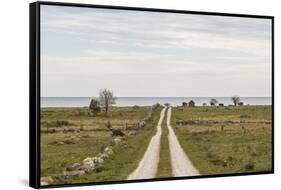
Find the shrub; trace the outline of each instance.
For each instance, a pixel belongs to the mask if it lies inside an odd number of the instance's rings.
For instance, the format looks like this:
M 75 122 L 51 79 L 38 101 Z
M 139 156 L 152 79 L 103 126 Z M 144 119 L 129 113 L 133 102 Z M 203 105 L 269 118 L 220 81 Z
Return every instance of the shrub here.
M 250 161 L 249 162 L 245 164 L 243 168 L 248 171 L 250 170 L 254 170 L 255 166 L 254 162 Z
M 139 109 L 139 106 L 138 105 L 134 105 L 133 108 L 134 109 Z
M 112 127 L 112 126 L 110 121 L 109 120 L 106 124 L 106 129 L 107 127 L 110 131 Z
M 239 116 L 241 117 L 239 118 L 243 119 L 250 118 L 250 116 L 246 114 L 243 114 Z
M 105 167 L 99 164 L 99 165 L 96 166 L 95 169 L 96 172 L 99 173 L 105 170 Z
M 213 159 L 217 157 L 216 155 L 210 152 L 208 152 L 207 151 L 206 156 L 208 159 Z
M 113 130 L 112 131 L 112 136 L 125 136 L 125 134 L 120 130 L 122 129 L 115 129 Z

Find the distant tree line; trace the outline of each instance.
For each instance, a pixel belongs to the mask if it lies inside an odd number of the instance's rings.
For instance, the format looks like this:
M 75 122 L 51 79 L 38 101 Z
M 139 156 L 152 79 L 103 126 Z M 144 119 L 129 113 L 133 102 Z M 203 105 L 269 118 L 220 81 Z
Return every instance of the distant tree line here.
M 231 99 L 234 105 L 235 106 L 239 106 L 237 105 L 241 106 L 244 105 L 243 101 L 242 103 L 240 97 L 236 95 L 234 96 L 232 96 Z M 209 102 L 210 106 L 215 106 L 219 105 L 220 106 L 224 106 L 224 104 L 223 103 L 219 103 L 219 101 L 217 99 L 213 98 L 211 98 Z M 195 107 L 195 102 L 192 100 L 187 103 L 185 102 L 182 102 L 182 105 L 183 107 L 187 106 L 191 107 Z M 203 103 L 202 106 L 207 106 L 207 103 Z

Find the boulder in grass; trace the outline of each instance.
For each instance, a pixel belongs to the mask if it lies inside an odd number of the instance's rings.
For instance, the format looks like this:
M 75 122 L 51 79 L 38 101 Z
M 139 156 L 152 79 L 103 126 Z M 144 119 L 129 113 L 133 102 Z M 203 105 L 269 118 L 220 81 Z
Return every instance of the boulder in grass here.
M 78 171 L 82 171 L 86 173 L 88 173 L 94 170 L 95 168 L 95 167 L 93 164 L 92 166 L 88 165 L 81 165 L 78 169 Z
M 110 147 L 106 147 L 104 150 L 104 153 L 108 154 L 108 155 L 113 153 L 113 151 Z
M 114 146 L 120 143 L 121 142 L 121 138 L 115 137 L 113 139 L 112 137 L 111 144 Z
M 105 160 L 100 157 L 93 157 L 92 159 L 94 163 L 103 163 L 104 161 Z
M 48 183 L 44 181 L 40 181 L 41 186 L 43 186 L 50 185 Z
M 64 171 L 61 175 L 60 173 L 57 177 L 61 179 L 69 179 L 73 177 L 80 176 L 86 173 L 84 172 L 86 171 L 80 170 L 75 170 L 73 171 Z
M 40 184 L 43 186 L 48 185 L 52 183 L 53 183 L 53 178 L 50 176 L 46 176 L 48 177 L 41 177 L 40 180 Z
M 94 167 L 94 163 L 90 157 L 87 158 L 83 160 L 83 165 L 86 165 L 90 167 Z
M 57 144 L 59 145 L 63 145 L 66 144 L 62 141 L 58 141 Z
M 104 153 L 99 153 L 98 156 L 99 157 L 103 159 L 104 159 L 108 158 L 108 154 Z
M 72 169 L 77 170 L 78 170 L 81 165 L 80 163 L 76 163 L 72 165 Z

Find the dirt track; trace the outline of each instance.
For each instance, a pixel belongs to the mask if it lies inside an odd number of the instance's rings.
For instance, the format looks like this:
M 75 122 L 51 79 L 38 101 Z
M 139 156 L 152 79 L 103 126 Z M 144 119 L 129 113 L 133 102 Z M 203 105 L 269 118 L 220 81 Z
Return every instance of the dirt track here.
M 158 122 L 156 134 L 152 138 L 144 155 L 137 168 L 128 176 L 127 180 L 140 179 L 150 179 L 155 177 L 157 172 L 159 160 L 161 135 L 162 133 L 161 125 L 164 118 L 167 107 L 162 109 L 160 114 L 160 118 Z M 201 175 L 198 171 L 194 166 L 182 148 L 170 124 L 172 108 L 169 106 L 167 113 L 167 125 L 169 133 L 168 137 L 169 143 L 170 155 L 173 175 L 174 177 L 187 176 L 192 176 Z
M 187 176 L 193 176 L 200 175 L 196 168 L 194 167 L 192 163 L 188 157 L 185 153 L 180 144 L 174 132 L 174 131 L 170 125 L 171 113 L 172 108 L 170 107 L 169 106 L 167 113 L 167 124 L 169 132 L 168 138 L 169 140 L 170 154 L 172 167 L 173 175 L 174 177 Z
M 159 159 L 160 147 L 160 141 L 162 132 L 161 127 L 161 125 L 165 115 L 166 108 L 167 107 L 163 108 L 160 114 L 160 118 L 157 127 L 157 131 L 155 135 L 153 136 L 145 153 L 137 168 L 128 176 L 128 180 L 139 179 L 149 179 L 154 178 L 157 172 Z

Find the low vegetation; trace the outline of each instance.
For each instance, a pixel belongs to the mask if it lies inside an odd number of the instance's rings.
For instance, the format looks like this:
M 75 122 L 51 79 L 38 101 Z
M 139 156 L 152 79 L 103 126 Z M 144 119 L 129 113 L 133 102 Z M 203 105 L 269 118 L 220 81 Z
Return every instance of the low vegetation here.
M 157 122 L 158 122 L 161 108 L 157 108 L 153 113 L 153 122 L 147 124 L 142 130 L 126 130 L 126 126 L 130 124 L 136 123 L 145 118 L 148 112 L 148 107 L 139 107 L 135 109 L 131 107 L 114 107 L 110 108 L 110 112 L 106 115 L 102 112 L 92 115 L 88 115 L 88 108 L 42 108 L 41 113 L 41 176 L 53 176 L 70 169 L 74 163 L 81 162 L 86 158 L 95 156 L 111 143 L 113 136 L 119 136 L 123 139 L 118 146 L 113 146 L 113 152 L 105 162 L 97 166 L 95 170 L 82 176 L 76 177 L 69 179 L 63 179 L 54 178 L 53 184 L 60 184 L 83 183 L 91 182 L 124 180 L 137 166 L 139 161 L 142 157 L 152 136 L 155 134 Z M 63 122 L 63 126 L 52 125 L 58 121 Z M 49 132 L 46 131 L 48 127 Z
M 204 175 L 224 174 L 267 171 L 271 171 L 272 167 L 272 123 L 271 106 L 241 106 L 237 107 L 204 107 L 186 108 L 178 107 L 173 109 L 172 124 L 183 148 L 189 156 L 196 168 Z M 177 121 L 185 121 L 183 125 L 176 125 Z
M 160 148 L 161 146 L 160 153 L 160 158 L 158 166 L 158 171 L 156 177 L 160 178 L 164 178 L 171 177 L 172 175 L 172 168 L 171 164 L 170 153 L 168 137 L 168 129 L 166 123 L 167 114 L 165 116 L 162 123 L 162 128 L 161 141 Z

